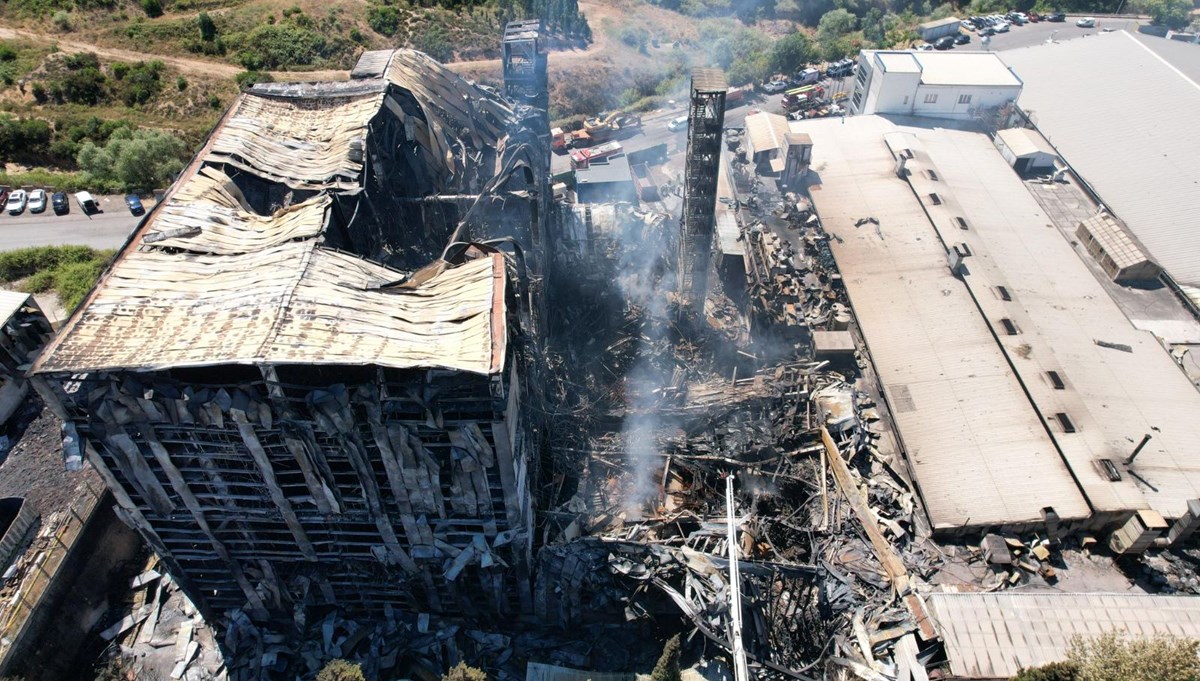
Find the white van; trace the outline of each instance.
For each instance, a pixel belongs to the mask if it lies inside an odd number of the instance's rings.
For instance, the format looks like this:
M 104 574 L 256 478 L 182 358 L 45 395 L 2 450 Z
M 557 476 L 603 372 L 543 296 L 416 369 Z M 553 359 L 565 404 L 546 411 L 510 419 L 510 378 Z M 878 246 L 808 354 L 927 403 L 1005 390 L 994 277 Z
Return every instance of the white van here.
M 75 194 L 76 201 L 85 215 L 90 215 L 101 211 L 98 204 L 89 192 L 81 191 Z
M 686 128 L 688 124 L 688 116 L 681 116 L 669 121 L 667 126 L 669 131 L 678 131 Z

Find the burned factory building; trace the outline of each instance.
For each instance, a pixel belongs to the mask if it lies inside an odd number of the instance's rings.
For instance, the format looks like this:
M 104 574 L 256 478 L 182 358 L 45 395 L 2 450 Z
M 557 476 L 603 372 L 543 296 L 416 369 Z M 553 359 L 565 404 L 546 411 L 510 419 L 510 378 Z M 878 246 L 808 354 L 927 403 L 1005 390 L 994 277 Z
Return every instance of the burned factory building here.
M 528 610 L 535 442 L 524 404 L 530 348 L 538 336 L 537 292 L 545 214 L 536 203 L 545 192 L 544 113 L 524 106 L 518 113 L 499 95 L 461 80 L 419 52 L 364 53 L 348 82 L 258 85 L 238 98 L 170 193 L 127 243 L 116 262 L 33 369 L 43 392 L 82 438 L 87 460 L 106 478 L 126 521 L 137 529 L 209 619 L 244 606 L 255 618 L 290 617 L 304 606 L 332 606 L 366 618 L 391 609 L 455 616 L 484 613 L 500 616 Z

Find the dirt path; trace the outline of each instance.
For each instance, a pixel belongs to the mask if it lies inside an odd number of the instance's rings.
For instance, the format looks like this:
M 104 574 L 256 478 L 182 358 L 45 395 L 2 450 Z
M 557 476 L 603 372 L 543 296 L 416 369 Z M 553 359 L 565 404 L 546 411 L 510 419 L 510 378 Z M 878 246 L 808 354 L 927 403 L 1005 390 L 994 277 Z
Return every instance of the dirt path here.
M 245 69 L 219 61 L 183 56 L 169 56 L 101 46 L 60 35 L 39 33 L 25 29 L 0 27 L 0 40 L 20 39 L 36 42 L 56 44 L 61 51 L 69 53 L 92 52 L 103 58 L 124 61 L 139 61 L 157 59 L 185 73 L 233 78 Z M 552 57 L 553 62 L 576 61 L 595 58 L 608 48 L 608 37 L 600 25 L 605 18 L 620 19 L 621 10 L 614 6 L 593 1 L 579 2 L 580 10 L 586 14 L 593 29 L 593 41 L 586 49 L 554 51 Z M 327 81 L 348 79 L 348 70 L 322 70 L 318 71 L 274 71 L 270 73 L 278 81 Z M 471 72 L 486 69 L 500 69 L 500 59 L 488 59 L 447 63 L 447 67 L 456 72 Z
M 128 50 L 104 47 L 65 38 L 63 36 L 43 34 L 21 29 L 0 27 L 0 39 L 21 39 L 30 41 L 56 44 L 61 51 L 69 53 L 92 52 L 101 57 L 124 61 L 143 61 L 147 59 L 158 59 L 169 65 L 186 73 L 210 75 L 219 75 L 231 77 L 244 70 L 234 65 L 194 58 L 150 54 Z

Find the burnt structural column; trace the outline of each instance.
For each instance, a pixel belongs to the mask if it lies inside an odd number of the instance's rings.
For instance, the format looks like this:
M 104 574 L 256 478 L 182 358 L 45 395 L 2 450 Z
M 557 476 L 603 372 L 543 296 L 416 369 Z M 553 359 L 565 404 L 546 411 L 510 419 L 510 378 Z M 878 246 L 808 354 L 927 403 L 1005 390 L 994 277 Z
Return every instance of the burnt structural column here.
M 698 311 L 702 311 L 706 293 L 715 222 L 715 211 L 726 96 L 728 86 L 723 71 L 712 68 L 694 68 L 692 74 L 688 135 L 678 270 L 678 289 L 682 303 Z
M 537 20 L 512 21 L 506 25 L 502 44 L 502 59 L 505 94 L 514 101 L 532 106 L 544 111 L 548 109 L 547 57 L 542 40 L 541 22 Z

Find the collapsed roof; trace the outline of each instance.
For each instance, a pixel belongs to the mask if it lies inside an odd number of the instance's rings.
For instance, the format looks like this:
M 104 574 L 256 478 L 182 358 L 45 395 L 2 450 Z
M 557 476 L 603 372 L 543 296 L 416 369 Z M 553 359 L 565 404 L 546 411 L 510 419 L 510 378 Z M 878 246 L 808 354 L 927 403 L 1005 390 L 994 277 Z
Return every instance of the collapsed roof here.
M 513 236 L 537 243 L 535 210 L 518 205 L 515 215 L 472 209 L 504 192 L 528 204 L 534 173 L 513 171 L 537 165 L 534 134 L 497 94 L 460 78 L 421 53 L 398 50 L 366 53 L 346 83 L 260 84 L 237 99 L 172 190 L 132 235 L 108 272 L 34 368 L 41 373 L 126 369 L 141 370 L 233 363 L 308 363 L 371 364 L 394 368 L 443 368 L 489 375 L 502 369 L 506 347 L 504 258 L 484 257 L 459 265 L 440 263 L 414 275 L 439 257 L 448 240 L 480 236 Z M 475 234 L 463 233 L 463 224 L 475 214 L 486 224 Z

